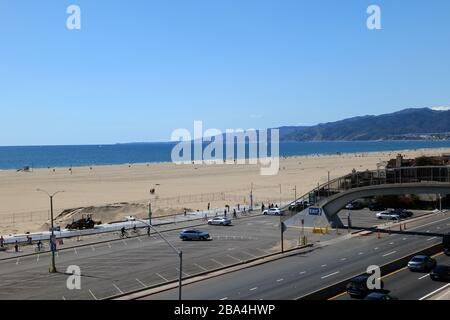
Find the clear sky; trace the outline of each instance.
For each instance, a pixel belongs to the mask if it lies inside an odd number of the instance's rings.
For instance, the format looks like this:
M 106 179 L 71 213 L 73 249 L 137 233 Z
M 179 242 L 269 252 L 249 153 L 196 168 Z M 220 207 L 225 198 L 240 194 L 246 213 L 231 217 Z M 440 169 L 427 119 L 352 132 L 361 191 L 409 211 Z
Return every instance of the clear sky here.
M 288 125 L 311 125 L 359 115 L 387 113 L 409 107 L 450 106 L 450 0 L 398 0 L 380 1 L 350 0 L 141 0 L 0 0 L 0 145 L 86 144 L 169 140 L 173 129 L 182 128 L 193 130 L 193 120 L 203 120 L 205 128 L 261 128 Z M 366 26 L 367 8 L 371 3 L 381 6 L 382 30 L 368 30 Z M 71 3 L 81 7 L 81 30 L 66 29 L 67 8 Z

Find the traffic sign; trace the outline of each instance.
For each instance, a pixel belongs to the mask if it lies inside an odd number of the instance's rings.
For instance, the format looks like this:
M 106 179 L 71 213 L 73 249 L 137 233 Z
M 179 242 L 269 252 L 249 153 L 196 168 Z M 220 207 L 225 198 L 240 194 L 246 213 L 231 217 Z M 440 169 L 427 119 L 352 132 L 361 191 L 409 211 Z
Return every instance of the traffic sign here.
M 322 215 L 322 209 L 320 208 L 316 208 L 310 207 L 309 210 L 309 215 L 319 216 Z

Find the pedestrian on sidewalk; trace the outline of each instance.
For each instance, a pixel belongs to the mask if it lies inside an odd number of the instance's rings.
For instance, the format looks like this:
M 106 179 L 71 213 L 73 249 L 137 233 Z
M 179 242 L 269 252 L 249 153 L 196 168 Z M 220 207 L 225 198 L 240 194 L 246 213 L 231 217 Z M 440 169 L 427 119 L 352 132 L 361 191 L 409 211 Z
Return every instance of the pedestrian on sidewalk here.
M 208 212 L 210 209 L 210 203 L 208 203 L 207 208 Z
M 265 207 L 264 202 L 261 207 L 261 211 L 262 213 L 265 209 Z
M 224 209 L 224 217 L 227 217 L 227 211 L 228 210 Z
M 4 245 L 4 240 L 3 236 L 0 236 L 0 247 L 2 247 L 3 249 Z
M 188 215 L 187 214 L 187 210 L 185 208 L 184 210 L 184 216 Z
M 233 209 L 233 217 L 236 218 L 237 217 L 236 210 L 237 209 Z
M 16 253 L 20 251 L 19 250 L 18 242 L 16 239 L 15 244 L 14 248 L 15 246 L 15 251 Z

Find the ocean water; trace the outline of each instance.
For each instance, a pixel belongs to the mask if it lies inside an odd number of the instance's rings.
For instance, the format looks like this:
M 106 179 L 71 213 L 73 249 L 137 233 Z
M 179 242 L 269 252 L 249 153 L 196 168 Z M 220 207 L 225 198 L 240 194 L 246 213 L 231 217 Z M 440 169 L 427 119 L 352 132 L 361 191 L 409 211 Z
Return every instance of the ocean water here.
M 172 150 L 176 143 L 166 143 L 127 144 L 105 145 L 56 146 L 31 146 L 9 147 L 0 147 L 0 169 L 4 170 L 11 169 L 18 169 L 28 166 L 35 168 L 106 165 L 136 163 L 170 162 Z M 410 149 L 435 148 L 450 148 L 450 141 L 353 141 L 349 142 L 335 141 L 325 141 L 321 142 L 280 142 L 280 156 L 347 153 L 383 151 L 392 151 Z

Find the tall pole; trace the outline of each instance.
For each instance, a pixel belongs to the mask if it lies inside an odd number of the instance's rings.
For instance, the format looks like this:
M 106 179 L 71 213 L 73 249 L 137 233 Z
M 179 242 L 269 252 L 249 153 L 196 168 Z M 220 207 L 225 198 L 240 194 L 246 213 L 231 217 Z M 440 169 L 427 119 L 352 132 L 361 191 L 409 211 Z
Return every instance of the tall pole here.
M 280 199 L 279 206 L 281 209 L 281 200 L 282 202 L 281 197 L 282 192 L 281 189 L 281 184 L 279 185 L 280 191 Z
M 55 262 L 55 249 L 56 242 L 55 244 L 54 227 L 54 223 L 53 204 L 53 196 L 55 195 L 50 195 L 50 200 L 51 220 L 51 239 L 50 243 L 51 247 L 52 257 L 50 272 L 52 273 L 56 273 L 57 272 Z
M 330 171 L 328 171 L 327 174 L 327 184 L 328 198 L 330 195 Z
M 179 295 L 178 299 L 181 300 L 182 300 L 182 251 L 179 251 Z
M 283 234 L 284 232 L 284 223 L 281 218 L 281 214 L 280 217 L 280 228 L 281 236 L 280 234 L 281 248 L 281 253 L 284 253 L 284 238 Z

